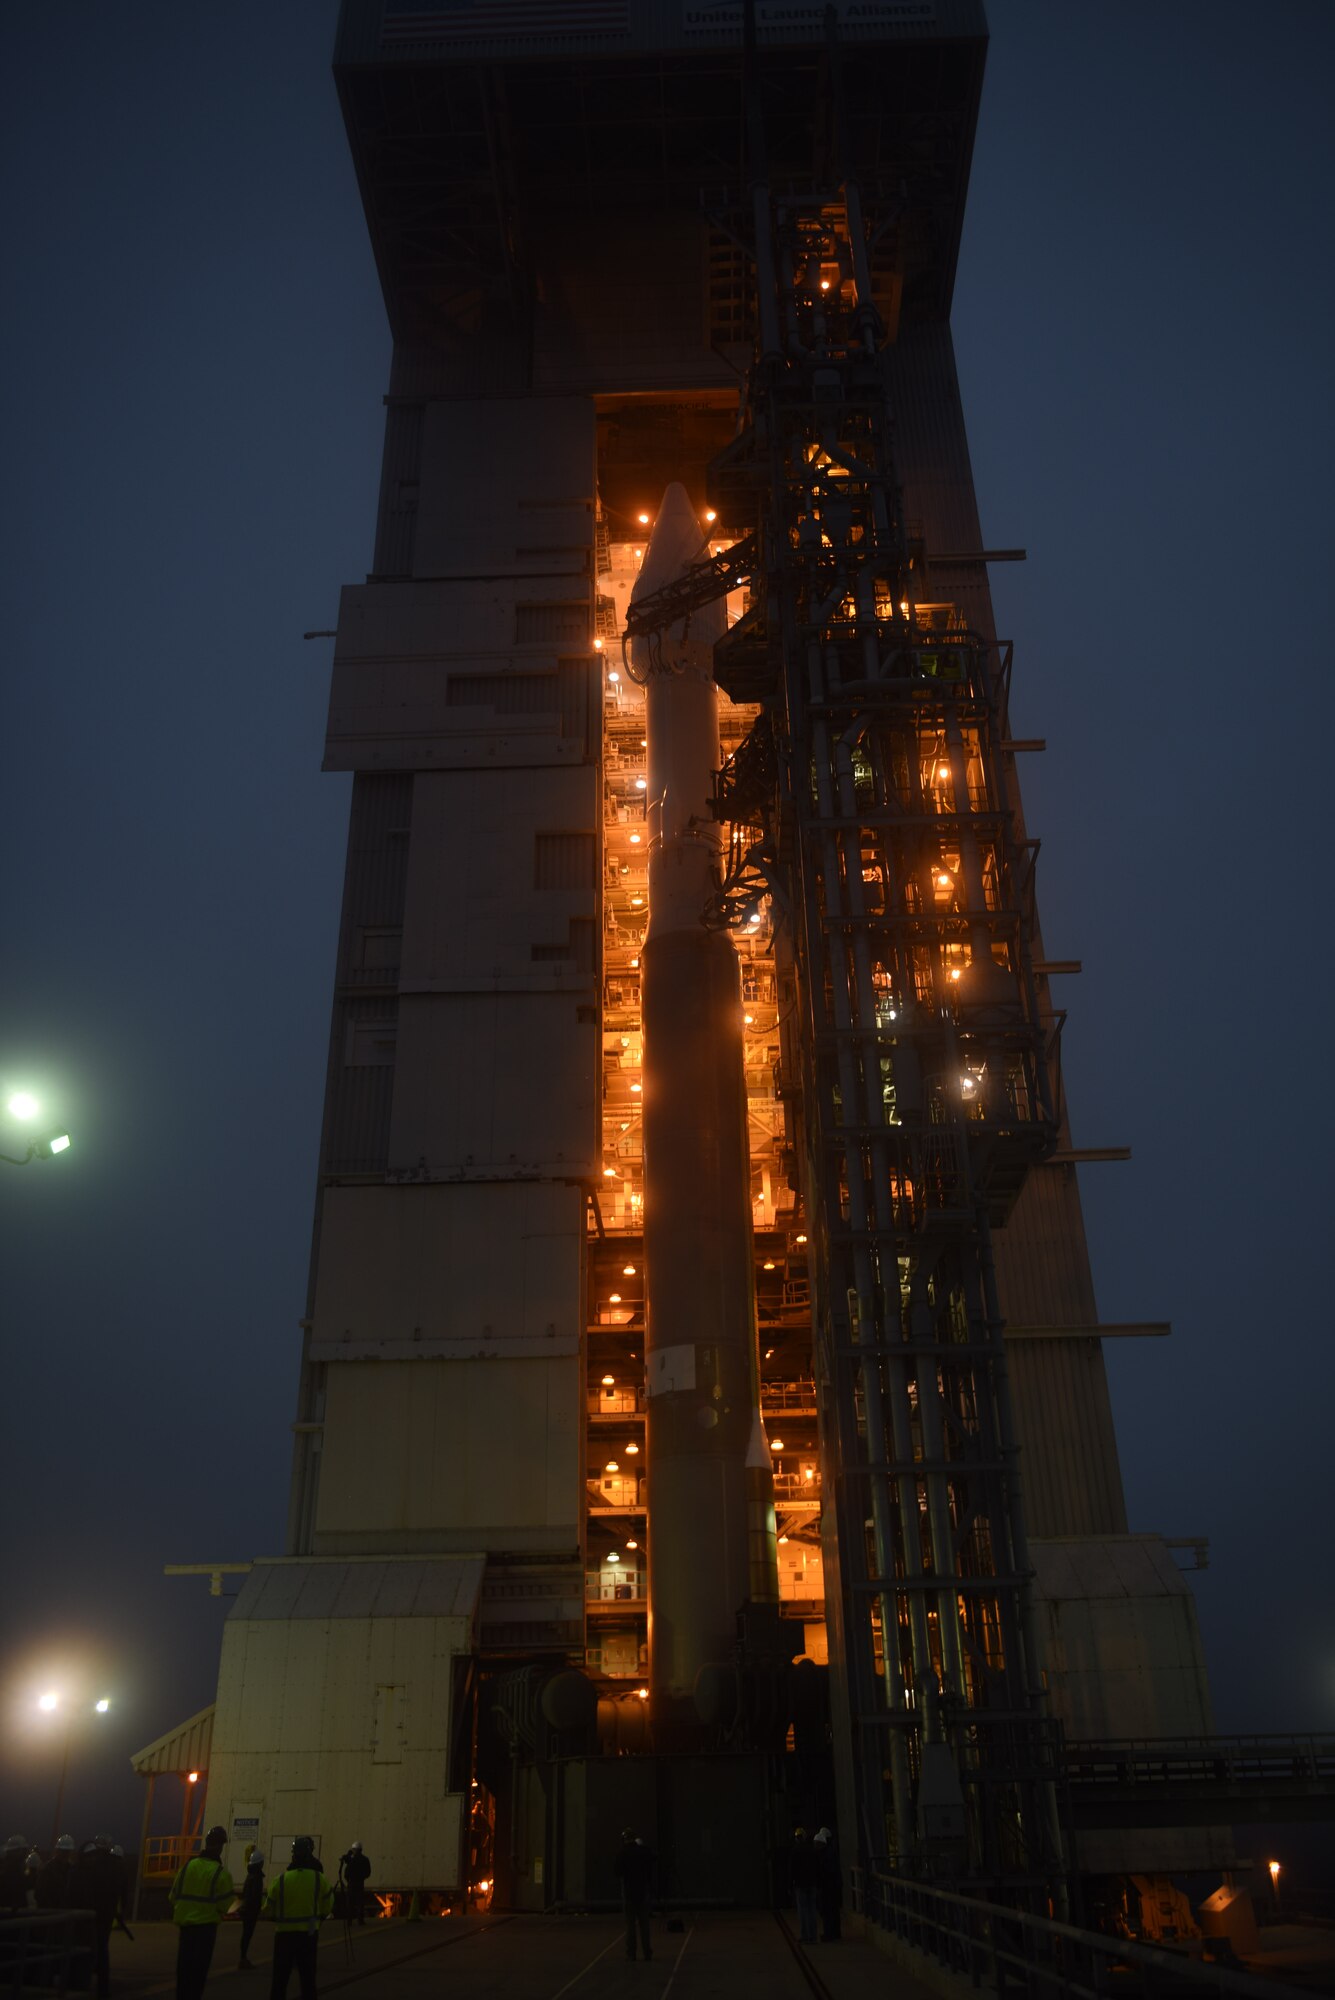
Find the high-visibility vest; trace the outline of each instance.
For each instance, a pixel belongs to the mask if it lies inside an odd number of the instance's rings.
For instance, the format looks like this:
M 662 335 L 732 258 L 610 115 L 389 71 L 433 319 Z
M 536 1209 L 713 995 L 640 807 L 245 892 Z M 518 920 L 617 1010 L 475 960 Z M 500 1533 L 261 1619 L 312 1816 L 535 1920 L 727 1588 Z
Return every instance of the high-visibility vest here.
M 271 1884 L 264 1906 L 265 1915 L 273 1920 L 278 1931 L 316 1932 L 320 1922 L 333 1912 L 334 1889 L 322 1872 L 309 1867 L 290 1867 Z
M 174 1922 L 179 1926 L 220 1923 L 235 1895 L 232 1878 L 221 1862 L 207 1855 L 197 1855 L 185 1863 L 174 1879 L 169 1895 Z

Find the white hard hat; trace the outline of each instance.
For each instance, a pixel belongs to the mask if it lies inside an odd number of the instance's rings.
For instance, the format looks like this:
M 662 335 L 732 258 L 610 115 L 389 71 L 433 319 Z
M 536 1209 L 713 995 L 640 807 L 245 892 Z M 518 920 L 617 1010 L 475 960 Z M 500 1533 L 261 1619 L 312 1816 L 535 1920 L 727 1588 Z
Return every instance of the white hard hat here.
M 3 1853 L 9 1853 L 27 1850 L 28 1844 L 26 1837 L 18 1833 L 7 1838 L 4 1844 Z
M 67 1833 L 60 1835 L 55 1844 L 55 1851 L 60 1852 L 75 1852 L 75 1843 L 72 1836 Z

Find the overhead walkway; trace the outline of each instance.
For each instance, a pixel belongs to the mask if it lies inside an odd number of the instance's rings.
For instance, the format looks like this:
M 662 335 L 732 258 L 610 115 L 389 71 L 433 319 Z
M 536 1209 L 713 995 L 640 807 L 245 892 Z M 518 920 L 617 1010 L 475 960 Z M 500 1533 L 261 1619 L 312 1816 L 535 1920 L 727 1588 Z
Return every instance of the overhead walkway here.
M 1289 1822 L 1335 1818 L 1335 1736 L 1279 1736 L 1266 1735 L 1175 1740 L 1112 1740 L 1065 1744 L 1066 1788 L 1076 1829 L 1245 1823 L 1270 1819 Z

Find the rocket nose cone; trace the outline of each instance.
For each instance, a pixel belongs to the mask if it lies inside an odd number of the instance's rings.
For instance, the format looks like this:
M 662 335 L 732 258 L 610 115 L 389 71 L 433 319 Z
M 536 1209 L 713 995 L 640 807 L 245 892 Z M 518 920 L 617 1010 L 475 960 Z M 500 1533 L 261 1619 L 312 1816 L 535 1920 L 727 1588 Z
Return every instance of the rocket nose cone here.
M 769 1468 L 772 1463 L 759 1412 L 754 1411 L 752 1417 L 752 1421 L 745 1463 L 749 1469 Z
M 632 595 L 632 603 L 671 582 L 701 554 L 705 539 L 703 530 L 684 485 L 673 481 L 666 489 L 652 525 L 642 564 Z

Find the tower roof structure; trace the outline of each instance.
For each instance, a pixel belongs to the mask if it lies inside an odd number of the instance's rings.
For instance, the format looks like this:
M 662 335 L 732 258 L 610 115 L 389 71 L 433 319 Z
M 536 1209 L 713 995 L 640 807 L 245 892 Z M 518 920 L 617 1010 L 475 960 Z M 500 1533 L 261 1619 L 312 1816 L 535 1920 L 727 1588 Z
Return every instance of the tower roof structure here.
M 814 129 L 832 164 L 842 153 L 858 174 L 873 243 L 878 302 L 889 326 L 948 316 L 984 65 L 986 29 L 980 0 L 897 0 L 835 8 L 835 39 L 829 41 L 824 6 L 757 5 L 754 49 L 746 50 L 741 0 L 699 3 L 539 0 L 520 8 L 499 0 L 446 8 L 411 0 L 345 0 L 336 48 L 335 73 L 392 329 L 400 341 L 424 342 L 478 329 L 485 313 L 524 318 L 537 305 L 566 310 L 554 217 L 609 240 L 652 215 L 711 216 L 726 236 L 728 210 L 745 195 L 743 82 L 751 61 L 762 79 L 769 182 L 776 195 L 810 193 Z M 701 262 L 701 293 L 718 277 Z

